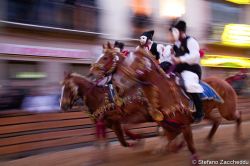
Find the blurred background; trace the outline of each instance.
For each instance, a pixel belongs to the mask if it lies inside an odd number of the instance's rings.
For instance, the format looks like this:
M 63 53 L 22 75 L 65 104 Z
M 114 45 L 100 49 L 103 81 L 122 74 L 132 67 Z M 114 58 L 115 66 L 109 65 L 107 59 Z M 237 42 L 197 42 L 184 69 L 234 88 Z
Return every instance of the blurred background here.
M 90 65 L 98 56 L 101 51 L 100 45 L 107 41 L 122 40 L 126 45 L 127 49 L 133 50 L 137 44 L 137 39 L 143 31 L 151 29 L 155 30 L 154 40 L 161 43 L 167 43 L 168 26 L 176 19 L 182 18 L 187 22 L 188 28 L 188 34 L 194 36 L 205 50 L 206 54 L 202 61 L 204 68 L 204 76 L 212 75 L 216 75 L 225 79 L 238 73 L 241 72 L 240 68 L 250 68 L 250 11 L 249 0 L 160 0 L 45 0 L 2 0 L 0 14 L 0 96 L 2 99 L 0 109 L 20 107 L 25 96 L 59 95 L 59 86 L 58 82 L 63 79 L 63 71 L 71 71 L 86 74 Z M 248 91 L 248 87 L 244 87 L 244 91 Z M 7 104 L 11 102 L 16 104 Z M 241 57 L 240 60 L 236 57 Z
M 187 33 L 195 37 L 199 42 L 201 48 L 205 50 L 205 55 L 202 59 L 204 77 L 211 76 L 217 76 L 228 81 L 235 89 L 239 95 L 244 97 L 244 102 L 248 101 L 250 92 L 250 84 L 248 76 L 250 69 L 250 1 L 245 0 L 125 0 L 0 0 L 0 116 L 11 118 L 22 115 L 21 110 L 28 112 L 55 112 L 59 111 L 60 86 L 59 82 L 63 79 L 64 71 L 71 71 L 86 75 L 91 64 L 95 61 L 102 51 L 101 44 L 111 41 L 119 40 L 125 43 L 125 49 L 132 51 L 138 44 L 138 39 L 141 33 L 147 30 L 155 29 L 154 41 L 164 44 L 168 44 L 168 27 L 175 19 L 182 19 L 186 21 L 188 26 Z M 0 137 L 18 137 L 18 134 L 10 136 L 12 128 L 8 128 L 11 120 L 7 118 L 6 122 L 2 119 L 2 128 L 5 124 L 6 130 L 0 133 Z M 26 121 L 21 119 L 22 123 L 33 123 L 40 120 L 32 118 Z M 71 131 L 74 126 L 78 130 L 81 123 L 79 122 L 78 126 L 74 123 L 68 123 Z M 72 118 L 82 118 L 80 114 L 72 114 Z M 38 129 L 40 133 L 46 132 L 43 127 Z M 2 148 L 2 153 L 7 154 L 6 150 Z M 15 153 L 15 149 L 9 153 Z M 17 119 L 12 121 L 17 123 Z M 49 135 L 47 138 L 53 139 Z M 78 141 L 72 143 L 82 143 Z

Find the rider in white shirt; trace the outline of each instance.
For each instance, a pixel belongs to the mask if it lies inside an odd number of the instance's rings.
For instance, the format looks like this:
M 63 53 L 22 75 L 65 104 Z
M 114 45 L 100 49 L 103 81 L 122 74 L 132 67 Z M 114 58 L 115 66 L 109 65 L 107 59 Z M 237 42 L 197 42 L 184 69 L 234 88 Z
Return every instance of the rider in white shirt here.
M 204 91 L 202 87 L 199 83 L 201 76 L 202 73 L 200 63 L 200 54 L 199 50 L 200 50 L 198 42 L 193 38 L 189 36 L 186 35 L 186 23 L 183 21 L 179 21 L 175 24 L 169 29 L 175 42 L 175 43 L 173 47 L 174 54 L 172 54 L 172 60 L 176 66 L 174 72 L 179 73 L 183 79 L 185 88 L 187 92 L 192 99 L 196 108 L 196 112 L 194 113 L 194 117 L 193 117 L 195 122 L 199 122 L 203 119 L 204 115 L 203 111 L 202 110 L 202 101 L 200 97 L 200 93 Z

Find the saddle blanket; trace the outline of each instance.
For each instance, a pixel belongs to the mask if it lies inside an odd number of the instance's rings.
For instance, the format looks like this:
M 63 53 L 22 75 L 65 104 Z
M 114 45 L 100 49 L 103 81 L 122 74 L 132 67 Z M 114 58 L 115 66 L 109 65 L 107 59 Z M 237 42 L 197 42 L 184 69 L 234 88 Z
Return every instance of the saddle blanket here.
M 204 92 L 200 94 L 202 100 L 212 100 L 216 101 L 220 103 L 224 103 L 223 99 L 222 99 L 212 87 L 206 83 L 202 81 L 200 81 L 200 85 L 203 87 L 204 91 Z

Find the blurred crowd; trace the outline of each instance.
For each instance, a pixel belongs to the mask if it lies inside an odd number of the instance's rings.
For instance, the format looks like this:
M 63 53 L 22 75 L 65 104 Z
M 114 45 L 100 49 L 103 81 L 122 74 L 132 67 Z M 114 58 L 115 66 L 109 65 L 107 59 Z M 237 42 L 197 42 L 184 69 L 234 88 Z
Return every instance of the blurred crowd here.
M 29 87 L 15 86 L 13 87 L 9 86 L 2 86 L 0 89 L 0 110 L 17 109 L 22 109 L 27 111 L 36 112 L 42 112 L 59 111 L 60 109 L 59 105 L 60 95 L 60 91 L 59 87 L 53 86 L 42 87 L 40 86 Z
M 35 112 L 45 112 L 60 111 L 59 101 L 60 103 L 61 90 L 59 85 L 37 86 L 29 87 L 25 87 L 14 85 L 16 86 L 0 86 L 0 110 L 17 109 L 22 109 L 26 111 Z M 249 95 L 250 93 L 248 88 L 250 83 L 248 73 L 249 73 L 247 69 L 242 69 L 237 72 L 232 73 L 225 79 L 235 90 L 238 95 Z M 77 105 L 83 105 L 82 101 L 78 101 Z

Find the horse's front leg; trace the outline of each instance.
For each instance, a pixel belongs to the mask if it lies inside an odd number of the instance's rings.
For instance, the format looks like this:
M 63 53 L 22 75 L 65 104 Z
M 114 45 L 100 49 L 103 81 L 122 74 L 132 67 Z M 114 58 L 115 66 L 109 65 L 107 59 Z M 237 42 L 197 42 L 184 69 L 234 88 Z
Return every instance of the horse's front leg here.
M 192 164 L 195 165 L 199 165 L 198 161 L 199 161 L 198 157 L 196 153 L 196 149 L 195 149 L 193 137 L 192 130 L 190 125 L 185 125 L 187 126 L 183 127 L 182 132 L 188 147 L 188 148 L 192 155 L 191 160 L 192 158 Z
M 127 124 L 128 125 L 123 125 L 123 129 L 126 136 L 127 136 L 131 139 L 136 141 L 137 140 L 141 140 L 143 137 L 143 135 L 141 134 L 134 133 L 129 130 L 129 129 L 131 126 Z
M 106 147 L 108 143 L 107 144 L 106 133 L 106 125 L 104 120 L 102 119 L 101 119 L 97 121 L 96 124 L 96 135 L 97 141 L 96 143 L 97 147 L 102 148 L 102 147 Z
M 115 133 L 116 134 L 118 139 L 122 146 L 126 147 L 130 147 L 132 145 L 128 143 L 125 139 L 121 124 L 122 123 L 117 122 L 113 122 L 112 124 L 112 128 Z

